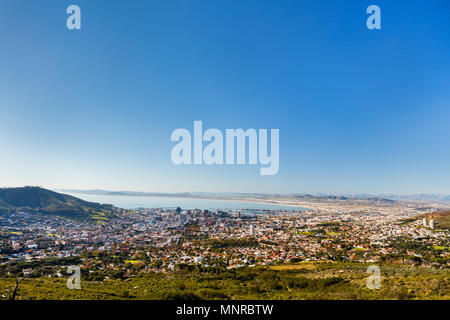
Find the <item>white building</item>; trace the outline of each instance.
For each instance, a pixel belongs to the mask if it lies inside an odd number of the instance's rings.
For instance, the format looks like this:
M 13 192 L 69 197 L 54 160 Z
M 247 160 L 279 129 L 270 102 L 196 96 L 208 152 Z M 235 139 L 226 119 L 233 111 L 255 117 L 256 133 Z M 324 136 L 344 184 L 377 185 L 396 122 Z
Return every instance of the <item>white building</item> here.
M 430 220 L 430 227 L 433 231 L 435 228 L 435 222 L 432 218 L 432 220 Z
M 428 226 L 427 221 L 427 219 L 425 218 L 423 218 L 423 226 L 426 227 Z
M 203 257 L 199 256 L 197 257 L 195 257 L 194 260 L 195 263 L 200 263 L 205 259 Z
M 250 236 L 255 236 L 256 234 L 255 226 L 256 225 L 252 224 L 251 223 L 249 232 Z

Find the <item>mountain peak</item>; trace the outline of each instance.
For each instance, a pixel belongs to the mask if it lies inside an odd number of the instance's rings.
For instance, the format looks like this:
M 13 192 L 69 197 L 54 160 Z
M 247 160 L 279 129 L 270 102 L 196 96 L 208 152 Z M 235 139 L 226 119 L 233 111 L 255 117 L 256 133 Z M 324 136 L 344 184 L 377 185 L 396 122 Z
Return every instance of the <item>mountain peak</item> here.
M 0 214 L 6 214 L 19 211 L 24 211 L 32 213 L 37 213 L 62 217 L 74 220 L 87 221 L 95 221 L 108 220 L 114 216 L 112 205 L 102 204 L 90 202 L 65 194 L 59 193 L 39 187 L 31 186 L 14 188 L 4 188 L 0 189 Z

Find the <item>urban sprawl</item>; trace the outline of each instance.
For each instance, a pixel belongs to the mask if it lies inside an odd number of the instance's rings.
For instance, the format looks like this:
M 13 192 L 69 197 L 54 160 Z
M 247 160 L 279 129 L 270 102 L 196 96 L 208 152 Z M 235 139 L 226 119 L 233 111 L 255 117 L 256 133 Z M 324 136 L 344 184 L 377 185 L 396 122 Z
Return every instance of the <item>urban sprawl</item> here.
M 442 208 L 421 203 L 396 202 L 392 203 L 348 203 L 339 201 L 335 203 L 305 203 L 310 209 L 260 210 L 251 209 L 231 210 L 187 210 L 180 208 L 141 209 L 129 210 L 114 207 L 117 218 L 110 220 L 100 220 L 96 223 L 74 221 L 52 216 L 23 212 L 14 213 L 7 216 L 0 216 L 0 266 L 16 261 L 40 261 L 44 259 L 78 257 L 83 269 L 90 274 L 101 274 L 102 278 L 117 277 L 132 277 L 139 273 L 169 271 L 184 265 L 200 265 L 207 268 L 220 266 L 228 268 L 251 267 L 261 265 L 288 264 L 309 261 L 338 261 L 371 262 L 389 261 L 395 263 L 448 265 L 449 251 L 449 230 L 436 228 L 434 220 L 416 216 L 427 214 Z M 61 265 L 47 276 L 60 276 L 66 266 Z M 32 272 L 32 268 L 21 270 L 24 274 Z M 251 206 L 243 202 L 243 207 Z

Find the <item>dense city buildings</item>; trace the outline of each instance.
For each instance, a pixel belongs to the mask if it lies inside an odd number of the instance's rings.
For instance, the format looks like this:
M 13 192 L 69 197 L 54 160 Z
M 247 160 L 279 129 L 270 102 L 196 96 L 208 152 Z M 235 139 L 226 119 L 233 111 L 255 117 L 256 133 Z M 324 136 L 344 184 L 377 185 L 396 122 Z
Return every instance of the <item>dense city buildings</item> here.
M 99 271 L 107 278 L 107 271 L 123 270 L 128 276 L 149 271 L 162 272 L 175 269 L 180 265 L 201 265 L 205 267 L 223 266 L 227 268 L 250 267 L 261 265 L 288 264 L 304 261 L 333 261 L 376 262 L 386 261 L 415 264 L 440 265 L 449 265 L 449 231 L 444 228 L 436 228 L 434 220 L 416 218 L 421 215 L 428 214 L 445 207 L 409 202 L 394 202 L 390 203 L 337 201 L 322 203 L 304 203 L 311 209 L 297 210 L 258 210 L 254 209 L 226 210 L 185 210 L 181 208 L 140 209 L 130 210 L 114 208 L 117 218 L 96 222 L 81 222 L 35 213 L 20 212 L 0 216 L 0 266 L 19 261 L 41 261 L 52 258 L 79 257 L 82 265 L 89 268 L 90 274 Z M 107 255 L 118 257 L 114 263 L 102 263 L 97 257 Z M 56 267 L 48 276 L 58 276 L 62 271 Z

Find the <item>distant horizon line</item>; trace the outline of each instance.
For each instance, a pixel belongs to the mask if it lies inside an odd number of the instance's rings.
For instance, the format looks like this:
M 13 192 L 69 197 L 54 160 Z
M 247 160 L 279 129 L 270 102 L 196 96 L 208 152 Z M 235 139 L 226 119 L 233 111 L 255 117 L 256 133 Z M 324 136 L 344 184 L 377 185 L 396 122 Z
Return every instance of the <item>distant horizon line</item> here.
M 271 193 L 269 192 L 249 192 L 227 191 L 218 191 L 214 192 L 200 191 L 167 192 L 145 191 L 116 190 L 111 190 L 98 188 L 92 189 L 78 189 L 56 188 L 50 188 L 53 190 L 69 192 L 100 192 L 119 193 L 152 194 L 171 194 L 175 195 L 184 194 L 224 194 L 247 195 L 257 195 L 274 196 L 272 195 L 287 196 L 299 195 L 306 196 L 343 196 L 348 197 L 352 196 L 363 197 L 363 196 L 368 197 L 395 196 L 400 197 L 423 196 L 433 196 L 450 197 L 450 194 L 440 193 L 371 193 L 367 193 L 363 192 L 359 193 L 334 193 L 320 192 L 316 193 L 300 192 Z
M 218 191 L 214 192 L 200 191 L 167 192 L 145 191 L 115 190 L 111 190 L 98 188 L 90 189 L 66 188 L 45 187 L 40 185 L 24 185 L 22 186 L 3 186 L 0 188 L 38 187 L 60 192 L 70 192 L 75 193 L 79 192 L 86 193 L 100 192 L 109 193 L 123 193 L 147 195 L 151 194 L 158 195 L 167 195 L 210 194 L 247 195 L 278 196 L 312 196 L 321 197 L 328 196 L 351 197 L 355 197 L 359 198 L 366 197 L 416 197 L 420 196 L 427 197 L 431 197 L 448 198 L 444 200 L 450 200 L 450 194 L 440 193 L 365 193 L 367 192 L 353 193 L 349 192 L 343 193 L 335 193 L 319 192 L 315 193 L 301 192 L 287 192 L 281 193 L 259 192 L 248 192 L 226 191 Z

